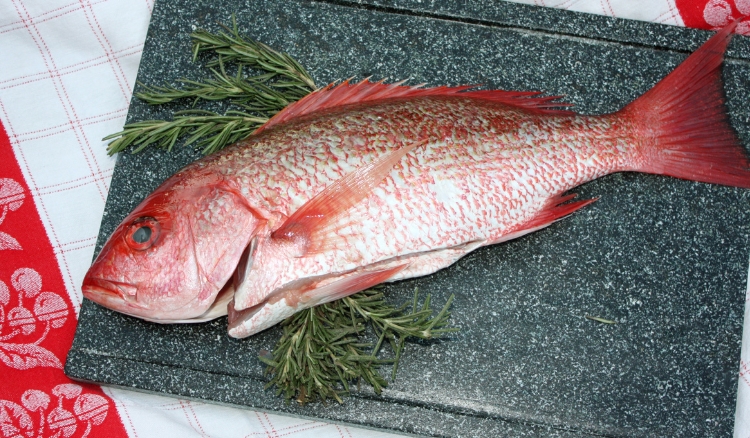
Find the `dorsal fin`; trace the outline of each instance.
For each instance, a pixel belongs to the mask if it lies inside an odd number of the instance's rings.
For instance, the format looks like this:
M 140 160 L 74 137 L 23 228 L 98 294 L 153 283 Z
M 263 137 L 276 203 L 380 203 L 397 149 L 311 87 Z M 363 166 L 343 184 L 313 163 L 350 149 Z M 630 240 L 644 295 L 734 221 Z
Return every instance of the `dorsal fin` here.
M 395 98 L 433 96 L 448 96 L 459 95 L 465 97 L 492 101 L 543 113 L 558 114 L 571 114 L 573 113 L 559 108 L 570 105 L 556 101 L 561 96 L 551 96 L 539 97 L 540 92 L 522 92 L 498 90 L 481 90 L 467 91 L 476 86 L 470 86 L 422 88 L 418 86 L 404 86 L 402 82 L 391 84 L 386 84 L 381 81 L 375 83 L 365 79 L 358 83 L 352 84 L 347 80 L 338 85 L 332 84 L 311 93 L 298 101 L 287 106 L 253 133 L 257 134 L 267 129 L 298 117 L 313 113 L 320 110 L 356 103 L 360 103 Z

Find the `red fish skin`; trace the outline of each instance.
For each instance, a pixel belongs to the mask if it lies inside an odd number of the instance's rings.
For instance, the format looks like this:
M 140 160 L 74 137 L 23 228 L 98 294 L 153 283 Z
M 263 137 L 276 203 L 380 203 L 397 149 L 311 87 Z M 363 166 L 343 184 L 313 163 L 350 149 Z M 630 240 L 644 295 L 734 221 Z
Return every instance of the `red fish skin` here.
M 618 117 L 537 114 L 496 103 L 458 97 L 424 97 L 342 108 L 272 129 L 215 158 L 226 178 L 235 178 L 245 198 L 270 220 L 254 256 L 248 287 L 235 294 L 237 310 L 256 305 L 301 278 L 314 278 L 315 287 L 321 279 L 381 263 L 411 261 L 410 265 L 392 279 L 422 275 L 444 267 L 444 262 L 426 266 L 417 262 L 419 256 L 477 241 L 489 245 L 522 228 L 544 209 L 549 200 L 582 183 L 625 168 L 639 152 L 632 147 L 631 127 Z M 427 144 L 406 155 L 370 196 L 347 211 L 322 238 L 337 241 L 329 251 L 299 257 L 296 245 L 270 238 L 275 223 L 292 214 L 318 192 L 369 161 L 415 142 L 427 140 Z M 464 253 L 453 250 L 453 261 Z

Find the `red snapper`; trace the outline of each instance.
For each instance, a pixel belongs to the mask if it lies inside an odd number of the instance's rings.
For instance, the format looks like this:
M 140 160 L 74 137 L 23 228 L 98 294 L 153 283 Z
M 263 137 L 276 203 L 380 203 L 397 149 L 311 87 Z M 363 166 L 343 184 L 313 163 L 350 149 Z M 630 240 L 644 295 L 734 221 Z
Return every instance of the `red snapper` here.
M 112 234 L 84 279 L 83 295 L 101 305 L 137 317 L 161 323 L 201 322 L 229 313 L 229 334 L 243 338 L 269 327 L 300 310 L 331 301 L 384 282 L 429 274 L 450 265 L 476 248 L 505 241 L 541 229 L 594 201 L 573 201 L 567 190 L 612 172 L 631 171 L 661 174 L 697 181 L 750 188 L 750 162 L 728 122 L 723 100 L 720 67 L 734 25 L 721 30 L 645 95 L 614 114 L 587 117 L 565 110 L 552 98 L 526 92 L 478 91 L 465 87 L 424 89 L 364 81 L 326 87 L 287 107 L 247 139 L 183 168 L 143 201 Z

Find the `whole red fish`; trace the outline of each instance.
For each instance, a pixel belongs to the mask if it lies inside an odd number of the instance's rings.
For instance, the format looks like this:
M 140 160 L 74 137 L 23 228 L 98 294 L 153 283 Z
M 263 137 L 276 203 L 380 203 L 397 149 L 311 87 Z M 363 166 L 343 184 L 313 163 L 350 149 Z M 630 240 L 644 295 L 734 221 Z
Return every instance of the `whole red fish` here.
M 574 195 L 562 195 L 578 185 L 613 172 L 632 171 L 662 174 L 691 180 L 750 188 L 750 164 L 728 122 L 723 102 L 720 67 L 734 24 L 719 32 L 649 92 L 620 111 L 605 116 L 582 116 L 562 109 L 552 98 L 530 93 L 498 91 L 470 91 L 468 87 L 424 89 L 367 82 L 326 87 L 287 107 L 248 139 L 181 169 L 144 200 L 113 233 L 84 279 L 83 295 L 101 305 L 144 319 L 164 323 L 205 321 L 229 313 L 229 333 L 237 338 L 254 334 L 305 308 L 331 301 L 383 282 L 428 274 L 447 266 L 478 247 L 512 239 L 545 227 L 594 200 L 570 202 Z

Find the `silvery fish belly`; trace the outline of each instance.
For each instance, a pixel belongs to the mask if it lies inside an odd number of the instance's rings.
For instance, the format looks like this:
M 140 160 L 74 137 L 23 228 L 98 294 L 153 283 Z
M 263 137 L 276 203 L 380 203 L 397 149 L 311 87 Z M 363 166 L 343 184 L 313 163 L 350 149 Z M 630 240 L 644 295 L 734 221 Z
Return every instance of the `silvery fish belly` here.
M 526 92 L 474 91 L 464 87 L 424 89 L 364 81 L 321 89 L 282 111 L 248 139 L 183 168 L 144 200 L 113 233 L 85 278 L 82 291 L 87 298 L 118 311 L 161 323 L 205 321 L 228 313 L 229 335 L 242 338 L 271 326 L 302 309 L 328 302 L 384 282 L 428 274 L 447 266 L 478 247 L 502 242 L 547 226 L 592 202 L 564 194 L 577 185 L 616 171 L 639 171 L 746 188 L 750 187 L 750 163 L 727 121 L 721 92 L 720 65 L 733 26 L 722 30 L 644 96 L 612 115 L 583 116 L 564 110 L 552 98 Z

